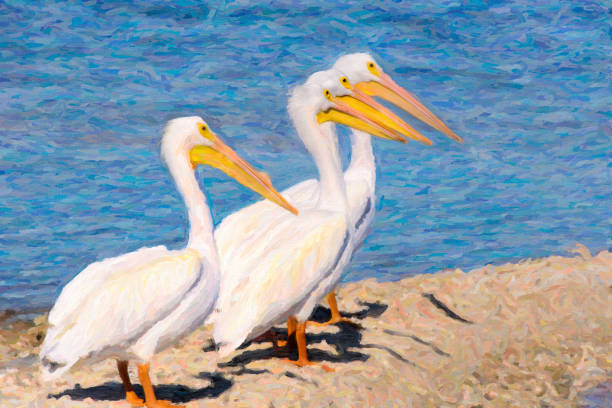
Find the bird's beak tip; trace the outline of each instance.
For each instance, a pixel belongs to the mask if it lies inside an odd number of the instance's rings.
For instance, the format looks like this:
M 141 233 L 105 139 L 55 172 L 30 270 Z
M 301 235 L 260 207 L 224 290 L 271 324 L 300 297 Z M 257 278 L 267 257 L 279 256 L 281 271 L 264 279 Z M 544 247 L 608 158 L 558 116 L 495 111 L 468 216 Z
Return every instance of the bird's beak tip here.
M 464 142 L 462 138 L 458 135 L 454 133 L 451 130 L 450 134 L 448 134 L 449 137 L 461 144 L 465 143 Z

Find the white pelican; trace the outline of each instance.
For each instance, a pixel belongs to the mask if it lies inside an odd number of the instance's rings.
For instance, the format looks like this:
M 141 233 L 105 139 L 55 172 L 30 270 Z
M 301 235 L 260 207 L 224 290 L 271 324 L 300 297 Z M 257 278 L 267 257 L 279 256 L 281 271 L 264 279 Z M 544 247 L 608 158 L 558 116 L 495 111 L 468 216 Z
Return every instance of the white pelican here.
M 353 228 L 349 216 L 349 211 L 336 138 L 331 121 L 344 124 L 383 138 L 405 141 L 398 133 L 389 130 L 384 125 L 403 131 L 388 118 L 362 102 L 352 100 L 351 91 L 343 87 L 337 80 L 341 75 L 337 70 L 314 73 L 305 84 L 296 88 L 290 98 L 288 110 L 300 137 L 315 161 L 320 177 L 320 191 L 313 207 L 310 197 L 300 201 L 298 217 L 289 217 L 262 202 L 251 205 L 225 218 L 215 232 L 222 266 L 221 289 L 214 320 L 214 339 L 222 356 L 295 314 L 296 320 L 290 320 L 289 332 L 295 331 L 298 346 L 299 358 L 295 363 L 301 366 L 311 364 L 306 357 L 305 323 L 319 299 L 313 302 L 311 293 L 336 270 L 343 270 L 351 255 Z
M 384 107 L 373 100 L 370 96 L 378 96 L 394 104 L 455 140 L 462 143 L 461 138 L 455 134 L 414 96 L 394 82 L 382 69 L 370 55 L 365 53 L 356 53 L 340 57 L 332 67 L 344 74 L 337 79 L 341 84 L 352 91 L 360 100 L 367 101 L 370 105 L 391 118 L 416 140 L 431 146 L 430 141 Z M 353 250 L 357 249 L 364 241 L 374 217 L 375 207 L 375 195 L 376 169 L 370 134 L 359 130 L 353 130 L 351 134 L 351 150 L 350 163 L 344 175 L 351 220 L 355 229 L 355 234 Z M 312 179 L 300 184 L 301 192 L 293 190 L 284 195 L 297 205 L 301 204 L 297 197 L 317 194 L 318 182 Z M 333 290 L 326 296 L 331 310 L 331 319 L 323 324 L 308 322 L 317 325 L 326 325 L 344 321 L 339 312 Z M 341 276 L 330 277 L 338 281 Z M 315 291 L 313 297 L 321 295 Z
M 173 406 L 168 402 L 157 400 L 149 376 L 149 361 L 154 354 L 167 347 L 202 324 L 216 301 L 220 281 L 219 260 L 213 235 L 213 225 L 204 194 L 200 189 L 194 173 L 195 165 L 206 164 L 219 168 L 238 181 L 293 213 L 297 213 L 274 188 L 265 174 L 258 172 L 221 141 L 200 117 L 186 117 L 169 121 L 165 129 L 161 146 L 161 154 L 187 207 L 190 228 L 187 248 L 179 250 L 169 250 L 162 246 L 147 248 L 91 264 L 65 286 L 49 315 L 49 328 L 40 354 L 46 379 L 56 378 L 78 362 L 117 358 L 119 373 L 126 391 L 126 399 L 134 405 L 144 405 L 134 392 L 127 372 L 128 360 L 138 360 L 138 374 L 144 390 L 146 407 L 152 408 Z

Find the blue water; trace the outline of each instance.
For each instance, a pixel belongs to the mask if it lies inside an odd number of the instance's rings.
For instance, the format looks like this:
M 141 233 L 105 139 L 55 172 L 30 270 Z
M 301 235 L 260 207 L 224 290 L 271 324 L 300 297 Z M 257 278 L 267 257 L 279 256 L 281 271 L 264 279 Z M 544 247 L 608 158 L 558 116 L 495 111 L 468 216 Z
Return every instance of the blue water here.
M 465 268 L 560 253 L 578 241 L 594 252 L 612 247 L 612 212 L 612 9 L 598 2 L 550 1 L 481 1 L 355 2 L 321 1 L 252 6 L 249 1 L 202 4 L 148 0 L 128 5 L 113 1 L 77 3 L 0 1 L 0 309 L 49 307 L 62 286 L 90 262 L 146 246 L 165 244 L 174 248 L 186 243 L 186 221 L 183 206 L 159 157 L 160 129 L 168 118 L 199 114 L 241 154 L 268 172 L 279 189 L 316 175 L 314 165 L 294 132 L 285 109 L 287 90 L 316 70 L 329 67 L 341 53 L 370 50 L 393 79 L 414 93 L 467 142 L 460 146 L 411 119 L 414 125 L 437 143 L 433 147 L 375 141 L 378 169 L 378 212 L 372 232 L 347 271 L 345 281 L 374 276 L 386 280 L 448 268 Z M 212 202 L 215 221 L 257 198 L 214 169 L 197 170 Z

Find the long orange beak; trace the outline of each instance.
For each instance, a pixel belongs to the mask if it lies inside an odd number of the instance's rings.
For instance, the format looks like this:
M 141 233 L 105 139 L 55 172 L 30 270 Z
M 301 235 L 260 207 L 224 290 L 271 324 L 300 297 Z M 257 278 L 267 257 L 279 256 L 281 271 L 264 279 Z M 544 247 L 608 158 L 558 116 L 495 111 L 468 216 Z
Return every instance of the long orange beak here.
M 402 135 L 378 124 L 385 119 L 379 118 L 383 115 L 349 95 L 340 97 L 329 97 L 335 106 L 326 111 L 322 111 L 316 114 L 318 123 L 323 123 L 327 121 L 331 121 L 357 129 L 378 137 L 401 142 L 406 143 L 406 139 Z
M 454 133 L 413 95 L 396 83 L 388 74 L 381 72 L 379 75 L 380 81 L 371 81 L 356 83 L 355 88 L 367 95 L 380 97 L 392 103 L 405 111 L 415 117 L 460 143 L 463 142 L 462 138 Z M 403 127 L 408 125 L 400 119 L 398 123 Z M 400 118 L 394 119 L 396 121 Z M 408 126 L 414 132 L 414 130 Z
M 356 88 L 352 88 L 354 98 L 371 107 L 377 111 L 383 114 L 383 118 L 389 119 L 380 125 L 388 129 L 402 134 L 412 139 L 427 145 L 432 145 L 433 143 L 431 140 L 424 136 L 409 125 L 389 109 L 378 102 L 370 96 Z
M 196 146 L 191 149 L 190 154 L 190 160 L 193 165 L 208 165 L 219 169 L 243 185 L 258 193 L 262 196 L 296 215 L 298 214 L 297 209 L 287 202 L 283 196 L 274 188 L 268 175 L 255 169 L 232 149 L 224 143 L 221 140 L 216 134 L 211 132 L 206 135 L 212 142 L 212 146 Z

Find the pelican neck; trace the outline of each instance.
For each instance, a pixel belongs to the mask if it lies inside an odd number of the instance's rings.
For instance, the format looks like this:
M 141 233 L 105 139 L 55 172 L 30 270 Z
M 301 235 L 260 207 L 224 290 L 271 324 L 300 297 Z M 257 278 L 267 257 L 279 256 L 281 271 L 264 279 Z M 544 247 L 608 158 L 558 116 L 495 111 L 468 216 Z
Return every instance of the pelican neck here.
M 188 214 L 189 226 L 189 238 L 187 247 L 194 249 L 211 261 L 217 260 L 217 252 L 214 240 L 212 219 L 206 198 L 199 185 L 195 177 L 195 173 L 186 155 L 179 155 L 167 164 L 176 184 L 177 189 L 182 197 Z

